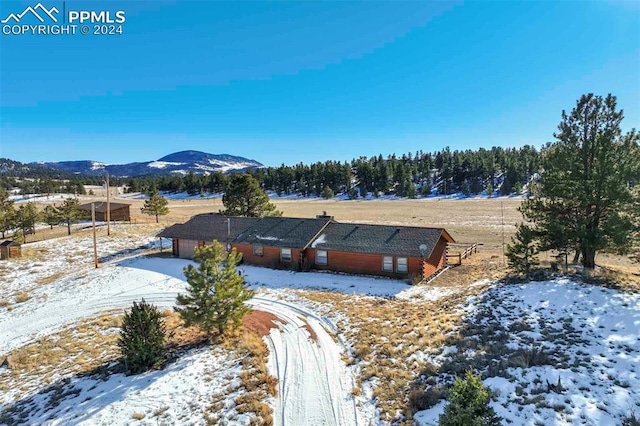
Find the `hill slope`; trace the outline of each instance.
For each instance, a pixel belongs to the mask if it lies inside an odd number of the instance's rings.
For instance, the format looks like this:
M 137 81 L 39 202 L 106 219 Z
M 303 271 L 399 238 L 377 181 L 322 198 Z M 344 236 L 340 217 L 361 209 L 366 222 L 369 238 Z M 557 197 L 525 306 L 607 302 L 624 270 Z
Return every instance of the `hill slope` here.
M 263 165 L 256 161 L 242 157 L 225 154 L 212 154 L 198 151 L 188 150 L 170 154 L 155 161 L 143 162 L 136 162 L 124 164 L 109 164 L 92 160 L 80 161 L 42 162 L 34 163 L 38 165 L 75 174 L 90 175 L 102 175 L 106 173 L 116 177 L 126 177 L 163 174 L 187 174 L 191 172 L 201 174 L 215 172 L 225 172 L 243 170 L 250 168 L 262 167 Z

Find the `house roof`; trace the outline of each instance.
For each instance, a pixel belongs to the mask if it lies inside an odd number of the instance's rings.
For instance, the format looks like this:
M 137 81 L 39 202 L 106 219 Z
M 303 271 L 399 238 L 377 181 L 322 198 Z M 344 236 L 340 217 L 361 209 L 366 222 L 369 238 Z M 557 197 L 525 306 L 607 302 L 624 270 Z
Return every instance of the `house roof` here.
M 304 248 L 311 244 L 320 231 L 331 221 L 327 218 L 318 218 L 314 219 L 304 218 L 276 217 L 265 217 L 252 224 L 244 231 L 237 236 L 235 242 L 240 243 L 259 244 L 278 247 Z
M 159 237 L 206 241 L 216 240 L 223 242 L 258 244 L 275 247 L 303 248 L 310 247 L 321 249 L 361 253 L 383 254 L 412 257 L 429 257 L 441 237 L 450 242 L 454 242 L 453 238 L 442 228 L 433 228 L 336 222 L 327 217 L 320 216 L 314 219 L 308 218 L 275 217 L 255 218 L 226 216 L 215 213 L 207 213 L 194 216 L 185 223 L 171 226 L 158 233 Z M 231 224 L 230 233 L 227 222 L 228 218 Z
M 6 240 L 1 242 L 0 243 L 0 247 L 15 246 L 19 246 L 20 244 L 12 240 Z
M 176 238 L 192 240 L 202 240 L 206 241 L 217 240 L 222 242 L 233 241 L 237 237 L 239 233 L 245 230 L 254 223 L 260 220 L 259 218 L 239 217 L 229 217 L 215 213 L 206 213 L 194 216 L 184 224 L 177 224 L 169 227 L 160 232 L 157 236 L 168 238 Z M 229 228 L 228 219 L 230 219 L 230 233 Z
M 131 206 L 131 204 L 124 203 L 110 202 L 110 211 L 112 211 Z M 107 212 L 107 203 L 101 201 L 99 202 L 95 202 L 95 212 Z M 87 203 L 79 206 L 79 209 L 84 210 L 91 211 L 91 203 Z
M 429 257 L 442 235 L 448 242 L 454 242 L 453 238 L 442 228 L 433 228 L 352 223 L 338 223 L 334 222 L 329 225 L 310 246 L 319 249 L 363 253 L 397 255 L 411 257 Z

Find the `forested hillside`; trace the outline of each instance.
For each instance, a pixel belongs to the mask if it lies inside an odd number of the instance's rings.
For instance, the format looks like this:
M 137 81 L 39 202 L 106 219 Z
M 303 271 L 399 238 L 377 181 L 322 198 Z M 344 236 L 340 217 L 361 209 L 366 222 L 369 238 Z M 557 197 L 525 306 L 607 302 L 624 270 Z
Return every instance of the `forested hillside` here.
M 485 192 L 505 194 L 518 193 L 538 169 L 541 154 L 534 148 L 528 145 L 520 148 L 508 148 L 494 147 L 490 149 L 451 151 L 448 147 L 433 153 L 418 152 L 399 155 L 363 157 L 348 162 L 327 161 L 308 164 L 285 165 L 247 170 L 261 183 L 263 189 L 285 195 L 296 194 L 303 196 L 328 196 L 347 193 L 350 198 L 364 197 L 367 193 L 373 196 L 392 195 L 411 198 L 423 195 L 462 193 L 468 195 Z M 75 192 L 80 193 L 81 184 L 101 185 L 104 179 L 100 176 L 83 176 L 3 159 L 0 162 L 0 186 L 7 189 L 18 188 L 25 194 L 36 193 Z M 224 192 L 229 174 L 214 172 L 209 174 L 165 175 L 151 175 L 132 178 L 111 178 L 111 185 L 127 185 L 129 192 L 151 192 L 155 190 L 195 194 Z
M 459 151 L 451 151 L 448 147 L 438 152 L 426 153 L 421 151 L 400 155 L 363 157 L 347 162 L 332 161 L 265 168 L 249 171 L 258 179 L 265 190 L 285 194 L 298 194 L 302 196 L 320 196 L 324 194 L 348 194 L 352 198 L 362 197 L 369 193 L 375 196 L 391 194 L 403 197 L 415 197 L 420 195 L 462 193 L 467 195 L 498 191 L 502 194 L 518 193 L 539 167 L 540 153 L 530 145 L 519 148 L 499 148 Z M 150 176 L 126 180 L 131 192 L 159 190 L 164 191 L 188 192 L 192 194 L 223 191 L 228 177 L 220 172 L 207 175 L 192 174 L 184 176 Z
M 103 181 L 101 177 L 85 177 L 66 172 L 33 165 L 29 165 L 19 162 L 3 158 L 0 158 L 0 189 L 5 189 L 10 190 L 16 188 L 23 194 L 46 193 L 84 193 L 84 184 L 92 184 L 96 185 Z

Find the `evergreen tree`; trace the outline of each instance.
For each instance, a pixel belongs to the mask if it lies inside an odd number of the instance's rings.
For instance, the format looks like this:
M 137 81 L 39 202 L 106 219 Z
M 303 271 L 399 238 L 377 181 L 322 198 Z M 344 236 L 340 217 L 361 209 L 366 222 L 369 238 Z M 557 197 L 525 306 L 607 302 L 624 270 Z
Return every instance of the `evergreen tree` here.
M 500 191 L 501 195 L 505 195 L 506 196 L 510 195 L 513 189 L 513 186 L 510 180 L 508 175 L 505 175 L 504 179 L 500 188 Z
M 159 215 L 167 215 L 169 212 L 168 203 L 167 199 L 157 193 L 157 192 L 153 192 L 150 197 L 150 198 L 145 201 L 144 205 L 141 209 L 141 213 L 156 217 L 156 223 L 159 223 Z
M 416 186 L 412 183 L 414 182 L 409 182 L 409 185 L 407 186 L 406 195 L 409 198 L 414 199 L 417 197 L 418 193 Z
M 462 194 L 466 197 L 469 197 L 471 194 L 471 190 L 470 186 L 466 180 L 462 183 L 461 190 Z
M 190 264 L 184 270 L 188 285 L 186 294 L 178 295 L 175 309 L 180 315 L 187 326 L 196 325 L 211 337 L 214 330 L 222 335 L 229 326 L 236 328 L 240 326 L 243 318 L 250 310 L 244 303 L 253 296 L 253 292 L 245 287 L 243 277 L 238 274 L 236 266 L 243 256 L 234 249 L 228 254 L 219 242 L 214 241 L 212 245 L 197 248 L 193 259 L 200 264 L 196 268 Z
M 528 276 L 532 268 L 536 267 L 538 264 L 536 257 L 538 250 L 535 232 L 527 225 L 520 223 L 517 228 L 516 234 L 512 239 L 511 244 L 507 245 L 506 251 L 506 255 L 509 267 L 516 272 Z
M 133 302 L 132 309 L 125 314 L 122 324 L 118 343 L 127 371 L 131 374 L 136 374 L 150 369 L 157 365 L 162 359 L 165 346 L 166 327 L 161 312 L 153 305 L 146 303 L 143 298 L 140 303 Z
M 325 186 L 322 192 L 322 198 L 327 199 L 333 198 L 334 197 L 334 193 L 332 189 L 330 187 L 326 186 Z
M 493 195 L 494 191 L 494 187 L 492 183 L 493 182 L 489 182 L 486 186 L 486 192 L 488 197 L 491 198 Z
M 617 110 L 617 99 L 610 94 L 605 98 L 590 94 L 582 96 L 569 114 L 563 111 L 555 142 L 548 145 L 543 153 L 544 166 L 540 175 L 539 189 L 532 200 L 523 204 L 522 209 L 525 219 L 534 222 L 537 231 L 546 242 L 572 243 L 576 245 L 584 268 L 595 268 L 595 254 L 601 250 L 622 253 L 628 252 L 632 246 L 633 230 L 640 217 L 634 210 L 630 183 L 637 179 L 640 174 L 640 138 L 634 129 L 622 135 L 621 126 L 623 112 Z M 558 226 L 557 214 L 574 215 L 566 227 Z M 551 236 L 559 232 L 564 235 Z
M 467 370 L 464 378 L 456 378 L 453 385 L 448 394 L 448 399 L 449 403 L 445 408 L 443 413 L 439 418 L 439 426 L 491 426 L 500 424 L 500 419 L 490 405 L 491 393 L 483 384 L 480 376 L 475 374 L 471 370 Z
M 42 217 L 43 221 L 49 225 L 52 230 L 53 226 L 58 224 L 61 220 L 60 215 L 57 209 L 54 206 L 46 205 L 42 212 Z
M 521 182 L 520 181 L 516 181 L 516 182 L 514 185 L 514 191 L 516 195 L 521 195 L 523 187 Z
M 15 215 L 16 213 L 13 204 L 14 204 L 13 200 L 9 199 L 9 195 L 7 191 L 3 189 L 0 189 L 0 232 L 3 238 L 5 238 L 5 233 L 15 227 Z
M 230 179 L 222 200 L 226 210 L 220 212 L 225 215 L 234 216 L 260 217 L 269 216 L 280 216 L 281 212 L 277 211 L 275 205 L 269 202 L 269 197 L 260 187 L 258 181 L 249 174 L 235 174 Z
M 67 225 L 68 235 L 71 235 L 71 224 L 84 217 L 85 213 L 81 210 L 79 208 L 80 205 L 78 199 L 74 198 L 66 198 L 63 202 L 58 209 L 58 213 L 61 220 L 65 221 Z
M 24 236 L 31 233 L 35 234 L 35 225 L 40 218 L 40 214 L 37 209 L 35 203 L 31 202 L 29 202 L 20 205 L 16 212 L 15 218 L 15 222 L 16 226 L 20 229 Z
M 355 187 L 351 187 L 348 191 L 348 197 L 350 200 L 354 200 L 358 198 L 358 193 L 356 188 Z

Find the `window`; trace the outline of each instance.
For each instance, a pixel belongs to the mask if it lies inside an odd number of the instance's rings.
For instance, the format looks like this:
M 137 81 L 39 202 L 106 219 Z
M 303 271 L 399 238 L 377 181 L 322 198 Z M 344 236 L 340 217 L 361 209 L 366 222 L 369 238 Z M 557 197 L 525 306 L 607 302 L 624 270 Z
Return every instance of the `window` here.
M 408 270 L 407 258 L 403 257 L 398 257 L 396 260 L 396 272 L 402 273 L 406 273 Z
M 317 250 L 316 253 L 316 263 L 320 265 L 327 265 L 328 261 L 327 256 L 327 251 L 325 250 Z
M 257 256 L 263 256 L 263 246 L 261 245 L 253 245 L 253 254 Z
M 282 248 L 281 251 L 281 261 L 286 262 L 291 262 L 292 260 L 291 249 L 289 248 Z
M 393 272 L 393 257 L 391 256 L 384 256 L 383 259 L 383 263 L 382 270 L 388 272 Z

